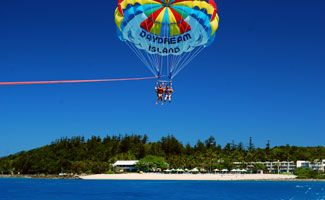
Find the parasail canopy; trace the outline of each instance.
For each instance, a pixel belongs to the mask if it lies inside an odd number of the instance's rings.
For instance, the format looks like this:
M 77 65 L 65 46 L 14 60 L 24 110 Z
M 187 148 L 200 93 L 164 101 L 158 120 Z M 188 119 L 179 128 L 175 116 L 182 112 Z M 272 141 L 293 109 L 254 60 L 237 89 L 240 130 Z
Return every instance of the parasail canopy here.
M 145 65 L 149 68 L 154 75 L 159 77 L 165 75 L 171 79 L 177 74 L 208 45 L 213 42 L 219 21 L 216 3 L 212 0 L 119 0 L 115 13 L 115 20 L 117 27 L 117 33 L 120 39 L 128 45 Z

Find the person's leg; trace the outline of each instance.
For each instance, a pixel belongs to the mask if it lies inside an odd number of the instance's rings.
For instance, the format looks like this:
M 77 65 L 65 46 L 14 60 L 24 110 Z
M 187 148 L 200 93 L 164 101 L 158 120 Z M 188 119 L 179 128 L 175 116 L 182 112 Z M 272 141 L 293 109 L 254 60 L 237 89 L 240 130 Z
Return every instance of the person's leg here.
M 161 93 L 160 98 L 161 104 L 163 105 L 164 100 L 163 99 L 163 95 Z
M 161 95 L 157 94 L 156 104 L 158 104 L 160 97 L 160 96 Z

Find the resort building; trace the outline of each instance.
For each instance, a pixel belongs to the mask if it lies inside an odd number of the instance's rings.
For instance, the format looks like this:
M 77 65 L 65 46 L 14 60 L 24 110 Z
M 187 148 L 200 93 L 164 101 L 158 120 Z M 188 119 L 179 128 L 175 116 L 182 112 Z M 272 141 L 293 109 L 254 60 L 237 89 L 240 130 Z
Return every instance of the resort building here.
M 298 168 L 309 168 L 315 171 L 325 171 L 325 159 L 317 161 L 314 161 L 314 162 L 298 160 L 296 166 Z
M 309 168 L 315 171 L 325 171 L 325 159 L 321 160 L 317 160 L 313 162 L 309 161 L 305 161 L 299 160 L 297 162 L 291 161 L 276 161 L 270 162 L 272 161 L 260 162 L 252 162 L 246 163 L 238 162 L 234 162 L 235 167 L 243 166 L 243 164 L 247 166 L 246 168 L 248 171 L 252 171 L 252 168 L 253 170 L 255 164 L 262 164 L 266 167 L 266 171 L 269 173 L 294 173 L 294 171 L 298 168 Z
M 277 161 L 275 162 L 264 162 L 267 168 L 270 173 L 293 173 L 295 171 L 296 167 L 295 163 L 292 161 Z
M 292 173 L 295 171 L 296 167 L 295 162 L 293 161 L 276 161 L 270 162 L 272 161 L 267 161 L 265 162 L 255 162 L 245 163 L 247 166 L 247 170 L 250 171 L 253 169 L 255 164 L 261 164 L 265 166 L 268 173 Z M 239 166 L 243 164 L 244 163 L 239 162 L 235 162 L 233 163 L 235 166 Z
M 120 171 L 127 172 L 131 172 L 136 170 L 136 165 L 138 162 L 138 160 L 119 160 L 115 162 L 112 166 L 116 169 Z
M 310 161 L 306 161 L 298 160 L 296 165 L 298 169 L 299 168 L 310 168 L 311 161 L 310 163 Z

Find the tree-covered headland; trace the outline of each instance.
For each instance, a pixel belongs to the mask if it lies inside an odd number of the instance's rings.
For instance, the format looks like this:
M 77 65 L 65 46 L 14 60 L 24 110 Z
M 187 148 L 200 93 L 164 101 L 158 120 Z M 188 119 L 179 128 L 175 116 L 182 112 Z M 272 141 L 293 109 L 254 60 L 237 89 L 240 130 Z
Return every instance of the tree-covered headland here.
M 20 152 L 6 157 L 0 158 L 0 174 L 57 174 L 62 172 L 69 173 L 109 173 L 113 172 L 112 164 L 117 160 L 140 160 L 139 167 L 146 166 L 143 170 L 148 170 L 152 167 L 158 167 L 163 169 L 174 168 L 191 169 L 195 167 L 201 168 L 209 171 L 213 169 L 232 169 L 234 166 L 234 162 L 242 162 L 244 167 L 245 163 L 271 161 L 289 161 L 306 160 L 312 161 L 325 158 L 325 146 L 311 147 L 301 147 L 288 145 L 271 147 L 270 142 L 266 142 L 265 148 L 257 147 L 253 144 L 253 139 L 249 137 L 248 144 L 231 142 L 223 146 L 219 145 L 212 136 L 203 141 L 199 140 L 195 145 L 183 144 L 172 135 L 166 136 L 155 142 L 150 142 L 147 135 L 120 135 L 118 136 L 107 136 L 103 138 L 95 136 L 88 139 L 81 137 L 63 138 L 55 141 L 48 145 L 33 150 Z M 299 170 L 304 175 L 308 176 L 308 171 Z M 257 170 L 264 167 L 257 165 L 253 167 Z

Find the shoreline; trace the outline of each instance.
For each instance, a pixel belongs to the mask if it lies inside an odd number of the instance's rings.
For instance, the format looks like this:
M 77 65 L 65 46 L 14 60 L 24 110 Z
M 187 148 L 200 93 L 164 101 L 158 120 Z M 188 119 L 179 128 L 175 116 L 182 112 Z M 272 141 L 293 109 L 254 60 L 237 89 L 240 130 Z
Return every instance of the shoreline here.
M 130 181 L 186 181 L 276 181 L 311 182 L 325 182 L 325 179 L 297 179 L 295 175 L 268 174 L 166 174 L 146 173 L 142 174 L 136 173 L 129 173 L 127 174 L 103 174 L 81 175 L 68 176 L 50 175 L 0 175 L 0 179 L 12 178 L 13 179 L 37 179 L 60 180 L 95 180 Z
M 164 174 L 146 173 L 142 174 L 134 173 L 127 174 L 97 174 L 93 175 L 79 176 L 80 179 L 85 180 L 139 180 L 162 181 L 217 181 L 289 181 L 298 180 L 295 175 L 291 175 L 269 174 Z
M 80 179 L 79 176 L 79 175 L 70 176 L 66 176 L 52 175 L 53 174 L 49 175 L 31 175 L 28 174 L 24 175 L 0 175 L 0 178 L 13 178 L 30 179 Z

